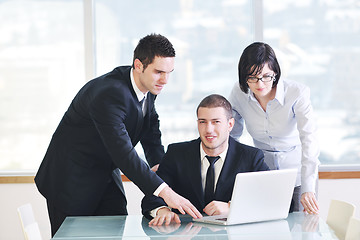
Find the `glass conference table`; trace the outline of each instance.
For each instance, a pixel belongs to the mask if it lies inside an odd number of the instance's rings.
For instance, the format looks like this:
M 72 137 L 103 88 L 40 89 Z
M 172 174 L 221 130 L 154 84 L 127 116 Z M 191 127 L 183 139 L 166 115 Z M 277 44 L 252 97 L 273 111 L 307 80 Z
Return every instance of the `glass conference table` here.
M 149 220 L 140 215 L 116 216 L 97 216 L 75 217 L 67 217 L 66 219 L 52 239 L 83 240 L 88 240 L 103 239 L 107 240 L 128 239 L 134 240 L 139 239 L 157 239 L 161 240 L 170 239 L 238 239 L 254 240 L 271 239 L 277 240 L 294 239 L 338 239 L 331 228 L 317 215 L 310 215 L 301 212 L 289 213 L 288 218 L 281 220 L 226 226 L 221 226 L 209 224 L 197 223 L 193 222 L 191 217 L 187 215 L 181 216 L 181 224 L 172 223 L 168 226 L 149 227 Z

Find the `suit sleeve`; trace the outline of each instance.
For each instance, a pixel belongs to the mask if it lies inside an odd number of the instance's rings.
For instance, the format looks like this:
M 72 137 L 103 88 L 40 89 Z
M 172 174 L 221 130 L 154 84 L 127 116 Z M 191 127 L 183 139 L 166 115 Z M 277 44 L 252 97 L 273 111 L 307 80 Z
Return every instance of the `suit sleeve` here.
M 176 181 L 177 178 L 178 180 L 177 173 L 177 166 L 176 164 L 177 154 L 175 154 L 175 151 L 172 151 L 172 145 L 168 145 L 168 151 L 166 152 L 157 172 L 158 176 L 160 176 L 170 187 L 174 188 L 174 185 Z M 167 206 L 167 205 L 163 200 L 162 198 L 154 196 L 155 195 L 145 195 L 143 199 L 141 204 L 142 210 L 143 215 L 147 218 L 149 219 L 153 218 L 150 215 L 150 211 L 161 206 Z
M 126 176 L 138 186 L 143 193 L 148 195 L 153 193 L 156 189 L 163 181 L 155 173 L 151 171 L 146 163 L 140 158 L 135 150 L 125 126 L 125 119 L 127 114 L 126 103 L 128 94 L 121 92 L 116 88 L 110 88 L 106 91 L 102 91 L 93 101 L 90 108 L 91 117 L 103 142 L 115 164 Z

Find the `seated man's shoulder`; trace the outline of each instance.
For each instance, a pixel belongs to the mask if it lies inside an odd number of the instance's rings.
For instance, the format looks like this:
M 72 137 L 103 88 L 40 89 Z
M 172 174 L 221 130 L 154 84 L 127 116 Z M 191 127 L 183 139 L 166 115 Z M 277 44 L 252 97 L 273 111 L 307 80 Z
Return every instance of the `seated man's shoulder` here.
M 196 146 L 196 144 L 200 144 L 200 140 L 198 139 L 193 139 L 195 140 L 181 142 L 173 143 L 168 145 L 168 151 L 171 150 L 185 150 L 192 146 Z
M 257 152 L 255 151 L 261 151 L 260 149 L 249 145 L 245 144 L 239 142 L 234 139 L 232 139 L 232 143 L 236 146 L 236 148 L 244 149 L 243 150 L 248 151 L 255 152 L 253 151 Z

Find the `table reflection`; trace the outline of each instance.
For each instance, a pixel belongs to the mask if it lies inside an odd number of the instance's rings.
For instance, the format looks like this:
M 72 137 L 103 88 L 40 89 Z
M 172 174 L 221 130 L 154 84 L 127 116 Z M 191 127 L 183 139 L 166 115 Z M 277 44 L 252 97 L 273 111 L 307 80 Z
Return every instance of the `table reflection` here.
M 149 220 L 139 215 L 120 216 L 68 217 L 55 235 L 53 239 L 111 239 L 115 240 L 120 239 L 159 239 L 163 240 L 168 239 L 172 240 L 179 239 L 242 239 L 252 240 L 273 239 L 281 240 L 294 239 L 300 239 L 304 240 L 311 239 L 337 239 L 335 235 L 325 222 L 316 215 L 312 215 L 300 213 L 290 213 L 287 219 L 281 220 L 225 226 L 194 222 L 190 216 L 180 216 L 181 224 L 173 223 L 167 226 L 149 226 Z

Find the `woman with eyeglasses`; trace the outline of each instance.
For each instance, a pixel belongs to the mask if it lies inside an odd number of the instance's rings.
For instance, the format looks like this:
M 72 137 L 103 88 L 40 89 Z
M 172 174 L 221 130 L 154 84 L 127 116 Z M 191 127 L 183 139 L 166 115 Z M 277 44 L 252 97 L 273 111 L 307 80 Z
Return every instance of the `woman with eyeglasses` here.
M 297 168 L 298 172 L 293 197 L 289 212 L 300 211 L 300 202 L 307 213 L 319 213 L 319 206 L 315 194 L 318 175 L 319 155 L 319 149 L 315 134 L 316 128 L 315 121 L 310 99 L 310 88 L 300 83 L 292 81 L 286 81 L 280 78 L 281 74 L 280 67 L 274 51 L 267 43 L 255 42 L 245 48 L 240 58 L 238 68 L 239 82 L 235 84 L 230 95 L 229 100 L 232 104 L 235 121 L 235 125 L 231 133 L 232 137 L 238 139 L 242 134 L 245 122 L 247 130 L 253 139 L 254 145 L 263 150 L 266 163 L 270 169 L 278 169 Z

